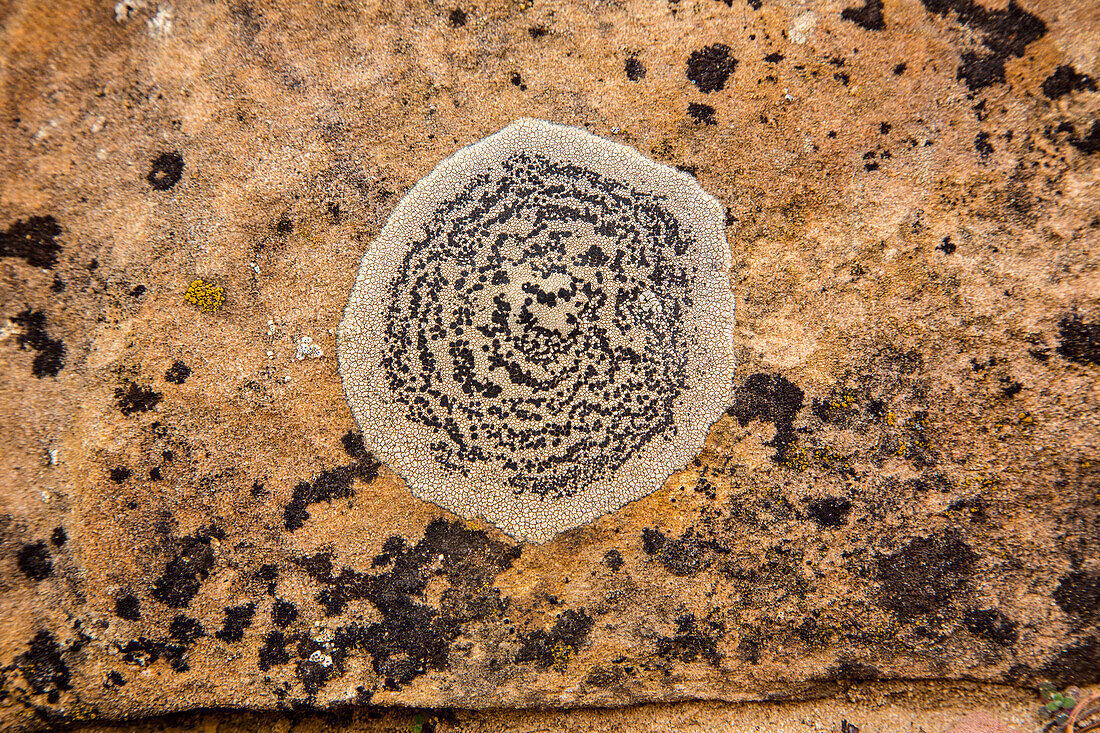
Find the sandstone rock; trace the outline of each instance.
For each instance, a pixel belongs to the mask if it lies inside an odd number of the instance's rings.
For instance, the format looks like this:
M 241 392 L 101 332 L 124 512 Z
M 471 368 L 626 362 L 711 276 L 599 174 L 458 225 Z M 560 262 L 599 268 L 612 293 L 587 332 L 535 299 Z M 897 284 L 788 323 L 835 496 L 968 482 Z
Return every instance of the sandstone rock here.
M 0 222 L 0 653 L 3 727 L 16 729 L 216 707 L 265 711 L 368 704 L 486 709 L 625 705 L 634 702 L 805 699 L 869 681 L 962 680 L 1013 685 L 1100 684 L 1100 456 L 1098 452 L 1100 97 L 1094 81 L 1099 19 L 1090 2 L 796 2 L 418 3 L 27 3 L 4 8 Z M 399 198 L 444 157 L 523 116 L 578 126 L 689 173 L 726 207 L 737 306 L 738 392 L 696 458 L 655 493 L 541 545 L 528 545 L 417 500 L 358 435 L 337 375 L 335 333 L 361 258 Z M 204 282 L 207 309 L 184 298 L 193 282 Z M 296 358 L 306 334 L 322 356 Z

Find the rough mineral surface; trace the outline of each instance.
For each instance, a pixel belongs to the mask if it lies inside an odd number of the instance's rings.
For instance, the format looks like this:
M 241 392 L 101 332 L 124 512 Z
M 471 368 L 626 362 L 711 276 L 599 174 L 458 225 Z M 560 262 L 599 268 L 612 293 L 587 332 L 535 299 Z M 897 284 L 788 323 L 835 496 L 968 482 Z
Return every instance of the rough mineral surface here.
M 729 287 L 729 249 L 724 234 L 724 211 L 688 175 L 649 161 L 631 149 L 570 127 L 523 119 L 445 160 L 404 198 L 365 257 L 338 333 L 341 377 L 366 445 L 409 483 L 414 494 L 468 519 L 485 519 L 516 539 L 540 542 L 654 491 L 698 452 L 712 424 L 731 402 L 734 378 L 733 332 L 734 296 Z
M 389 704 L 433 708 L 438 731 L 536 708 L 586 707 L 578 722 L 602 707 L 644 702 L 721 727 L 729 701 L 797 699 L 846 691 L 862 700 L 929 700 L 920 690 L 965 684 L 1027 697 L 1044 678 L 1059 686 L 1100 684 L 1100 10 L 1088 0 L 951 0 L 494 2 L 26 2 L 0 8 L 0 726 L 20 731 L 65 722 L 213 708 L 296 712 L 353 705 L 356 721 Z M 444 159 L 524 117 L 581 128 L 691 176 L 721 204 L 737 306 L 735 391 L 695 453 L 650 494 L 534 545 L 418 498 L 364 437 L 342 391 L 336 336 L 361 263 L 401 200 Z M 829 717 L 795 717 L 793 730 L 838 730 L 846 697 Z M 196 280 L 223 297 L 208 311 L 184 297 Z

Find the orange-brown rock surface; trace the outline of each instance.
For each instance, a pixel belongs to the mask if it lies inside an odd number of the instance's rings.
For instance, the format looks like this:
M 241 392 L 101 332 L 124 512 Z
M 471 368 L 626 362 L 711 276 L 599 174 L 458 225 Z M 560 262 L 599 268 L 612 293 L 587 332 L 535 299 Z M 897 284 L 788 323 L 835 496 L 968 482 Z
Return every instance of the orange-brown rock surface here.
M 486 2 L 27 2 L 0 6 L 0 588 L 0 726 L 13 729 L 213 707 L 270 710 L 368 704 L 469 708 L 573 707 L 687 700 L 803 699 L 869 680 L 964 680 L 1012 685 L 1100 683 L 1100 67 L 1100 11 L 1094 2 L 969 0 Z M 542 545 L 528 545 L 417 500 L 358 436 L 336 372 L 334 335 L 362 256 L 401 196 L 441 160 L 522 116 L 579 126 L 690 173 L 725 206 L 737 298 L 738 394 L 696 458 L 655 493 Z

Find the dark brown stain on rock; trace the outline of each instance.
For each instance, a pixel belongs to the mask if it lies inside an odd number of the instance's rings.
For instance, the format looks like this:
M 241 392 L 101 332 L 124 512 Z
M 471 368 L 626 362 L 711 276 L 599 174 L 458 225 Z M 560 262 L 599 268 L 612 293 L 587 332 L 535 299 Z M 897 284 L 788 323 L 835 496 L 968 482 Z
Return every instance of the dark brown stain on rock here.
M 881 585 L 881 604 L 906 622 L 918 616 L 942 611 L 968 580 L 978 557 L 973 551 L 956 533 L 949 531 L 931 537 L 915 539 L 894 554 L 879 558 L 877 578 Z

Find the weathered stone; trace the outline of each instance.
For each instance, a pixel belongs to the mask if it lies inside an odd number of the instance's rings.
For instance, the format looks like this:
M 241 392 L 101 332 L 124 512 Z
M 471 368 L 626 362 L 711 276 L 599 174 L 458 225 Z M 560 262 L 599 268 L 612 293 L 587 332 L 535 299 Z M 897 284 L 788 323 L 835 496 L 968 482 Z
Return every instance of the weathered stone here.
M 405 4 L 27 3 L 4 9 L 0 144 L 0 576 L 0 726 L 13 730 L 215 707 L 262 711 L 377 705 L 486 709 L 685 702 L 696 713 L 715 701 L 803 699 L 863 685 L 905 691 L 913 680 L 1011 685 L 1100 683 L 1100 432 L 1095 421 L 1099 379 L 1100 95 L 1093 80 L 1098 21 L 1088 2 L 854 1 L 841 6 L 775 2 Z M 399 199 L 445 157 L 524 116 L 582 127 L 690 175 L 724 206 L 737 304 L 738 391 L 696 457 L 650 495 L 536 546 L 417 500 L 358 433 L 337 374 L 335 333 L 362 257 Z M 297 359 L 300 344 L 316 344 L 320 357 Z M 211 297 L 185 300 L 197 280 Z

